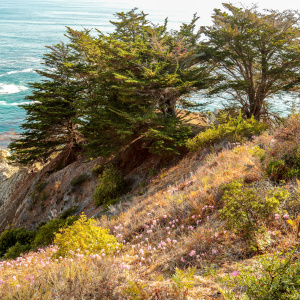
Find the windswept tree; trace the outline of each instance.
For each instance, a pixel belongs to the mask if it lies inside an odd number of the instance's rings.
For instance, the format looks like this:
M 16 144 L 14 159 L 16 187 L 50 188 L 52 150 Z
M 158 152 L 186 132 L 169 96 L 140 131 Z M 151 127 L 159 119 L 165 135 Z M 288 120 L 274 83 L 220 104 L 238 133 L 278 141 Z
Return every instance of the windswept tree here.
M 272 10 L 258 11 L 257 7 L 247 8 L 239 8 L 229 4 L 222 4 L 227 11 L 215 10 L 213 16 L 213 25 L 201 28 L 208 41 L 203 49 L 209 59 L 209 63 L 215 67 L 215 73 L 224 79 L 210 90 L 211 94 L 227 94 L 227 98 L 235 101 L 240 107 L 244 115 L 249 118 L 253 115 L 258 121 L 262 115 L 268 114 L 268 103 L 273 96 L 279 93 L 296 90 L 299 84 L 300 53 L 299 44 L 300 33 L 299 28 L 299 12 L 290 10 L 280 12 Z
M 61 43 L 49 48 L 50 52 L 44 56 L 43 61 L 45 68 L 36 72 L 42 76 L 43 80 L 32 84 L 33 92 L 25 98 L 33 102 L 21 106 L 26 110 L 27 117 L 21 127 L 23 131 L 20 138 L 12 142 L 9 147 L 12 153 L 11 159 L 17 162 L 24 164 L 30 163 L 37 160 L 47 162 L 51 156 L 56 153 L 62 153 L 66 162 L 73 160 L 80 148 L 81 135 L 78 130 L 78 125 L 74 121 L 78 114 L 75 107 L 75 103 L 81 95 L 82 87 L 80 80 L 76 75 L 78 71 L 76 54 L 74 57 L 71 48 L 67 45 Z
M 69 29 L 68 33 L 73 42 L 78 45 L 90 68 L 90 77 L 96 88 L 93 94 L 83 99 L 80 105 L 86 117 L 82 119 L 82 131 L 86 138 L 89 149 L 97 155 L 103 155 L 105 151 L 111 151 L 141 136 L 153 141 L 152 150 L 158 152 L 174 150 L 181 142 L 183 143 L 190 131 L 189 126 L 183 122 L 182 118 L 178 113 L 178 108 L 184 108 L 190 102 L 184 97 L 193 91 L 206 88 L 214 80 L 210 76 L 210 67 L 200 65 L 198 52 L 200 32 L 195 30 L 198 17 L 194 16 L 190 24 L 183 24 L 179 31 L 167 31 L 167 19 L 163 25 L 154 25 L 147 20 L 147 15 L 134 9 L 126 13 L 118 13 L 116 21 L 111 23 L 116 27 L 113 33 L 105 35 L 100 32 L 98 36 L 94 37 L 85 32 L 80 32 Z

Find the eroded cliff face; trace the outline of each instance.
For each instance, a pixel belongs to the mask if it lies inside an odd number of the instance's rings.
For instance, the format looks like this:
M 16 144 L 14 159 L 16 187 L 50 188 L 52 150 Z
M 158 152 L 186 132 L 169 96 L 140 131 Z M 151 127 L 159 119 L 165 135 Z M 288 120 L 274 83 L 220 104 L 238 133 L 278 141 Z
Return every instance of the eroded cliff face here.
M 9 166 L 6 161 L 2 163 L 6 165 L 6 174 L 11 174 L 0 181 L 0 232 L 12 224 L 16 226 L 24 226 L 28 228 L 35 229 L 41 222 L 45 222 L 54 217 L 58 216 L 71 207 L 78 212 L 84 212 L 89 215 L 94 215 L 99 209 L 94 207 L 92 198 L 94 190 L 97 184 L 98 180 L 96 176 L 92 174 L 91 170 L 95 164 L 101 163 L 101 159 L 86 163 L 83 158 L 56 172 L 52 171 L 50 166 L 47 165 L 41 168 L 34 166 L 27 168 L 17 168 Z M 75 178 L 84 175 L 84 181 L 74 185 L 71 181 Z
M 126 184 L 131 191 L 128 195 L 124 195 L 123 200 L 129 203 L 134 191 L 138 189 L 140 185 L 149 179 L 149 170 L 166 164 L 166 160 L 149 153 L 145 146 L 141 141 L 137 139 L 119 155 L 118 160 L 111 161 L 100 158 L 88 162 L 86 158 L 80 157 L 74 162 L 57 171 L 57 164 L 55 164 L 55 160 L 44 166 L 38 165 L 34 165 L 29 168 L 17 168 L 9 165 L 4 156 L 0 165 L 0 179 L 2 174 L 4 180 L 0 180 L 0 233 L 9 226 L 24 226 L 29 229 L 35 229 L 42 223 L 59 216 L 67 210 L 71 209 L 77 214 L 84 212 L 88 217 L 99 216 L 103 213 L 103 207 L 96 208 L 94 204 L 93 197 L 94 191 L 98 183 L 98 176 L 93 174 L 92 170 L 95 165 L 103 165 L 107 163 L 115 163 L 123 176 Z M 5 172 L 1 173 L 1 165 L 5 167 Z M 119 213 L 114 208 L 115 214 Z

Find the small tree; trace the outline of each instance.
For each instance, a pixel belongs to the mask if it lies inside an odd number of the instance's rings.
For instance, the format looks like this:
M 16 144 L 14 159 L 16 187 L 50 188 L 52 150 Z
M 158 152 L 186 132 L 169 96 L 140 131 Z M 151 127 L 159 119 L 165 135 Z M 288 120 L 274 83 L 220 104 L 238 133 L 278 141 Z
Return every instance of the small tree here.
M 290 10 L 280 12 L 272 10 L 268 10 L 263 13 L 258 11 L 256 6 L 249 8 L 239 8 L 229 4 L 222 4 L 227 10 L 227 13 L 215 8 L 213 16 L 213 25 L 201 28 L 208 39 L 204 50 L 211 64 L 215 65 L 215 73 L 223 79 L 211 90 L 211 94 L 220 93 L 225 93 L 233 100 L 240 105 L 244 115 L 248 118 L 252 116 L 259 120 L 262 114 L 266 114 L 268 101 L 273 96 L 281 92 L 292 91 L 299 83 L 300 50 L 299 45 L 299 12 Z

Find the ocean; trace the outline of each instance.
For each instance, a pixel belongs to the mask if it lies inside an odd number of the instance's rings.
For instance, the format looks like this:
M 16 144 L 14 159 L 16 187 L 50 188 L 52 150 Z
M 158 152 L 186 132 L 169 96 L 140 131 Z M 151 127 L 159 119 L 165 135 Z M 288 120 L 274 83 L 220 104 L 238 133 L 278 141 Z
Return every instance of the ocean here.
M 41 80 L 41 77 L 34 70 L 42 68 L 42 60 L 43 54 L 47 53 L 46 45 L 52 45 L 68 39 L 63 35 L 66 33 L 66 26 L 79 30 L 85 28 L 97 28 L 104 32 L 109 32 L 113 29 L 109 21 L 114 19 L 115 12 L 127 11 L 133 8 L 127 4 L 114 1 L 81 0 L 2 0 L 0 2 L 0 148 L 6 147 L 10 138 L 21 132 L 20 126 L 25 117 L 25 111 L 17 105 L 26 103 L 25 97 L 31 93 L 29 83 Z M 162 22 L 167 15 L 158 10 L 149 11 L 151 20 L 156 23 Z M 172 25 L 175 26 L 186 20 L 180 18 L 172 21 Z M 176 15 L 176 12 L 171 11 L 171 15 Z
M 125 2 L 89 0 L 0 0 L 0 148 L 4 148 L 8 145 L 10 138 L 21 132 L 20 126 L 25 118 L 25 111 L 17 105 L 26 103 L 25 97 L 31 93 L 28 83 L 42 80 L 35 70 L 43 68 L 42 61 L 43 54 L 47 53 L 46 45 L 52 45 L 68 39 L 64 36 L 67 26 L 74 29 L 97 28 L 104 32 L 109 32 L 113 29 L 109 21 L 114 19 L 115 12 L 127 11 L 133 8 Z M 188 22 L 192 16 L 169 8 L 163 12 L 157 6 L 144 12 L 149 13 L 149 19 L 155 23 L 162 23 L 165 17 L 169 17 L 169 28 L 178 28 L 182 22 Z M 220 107 L 222 103 L 215 99 L 211 108 Z

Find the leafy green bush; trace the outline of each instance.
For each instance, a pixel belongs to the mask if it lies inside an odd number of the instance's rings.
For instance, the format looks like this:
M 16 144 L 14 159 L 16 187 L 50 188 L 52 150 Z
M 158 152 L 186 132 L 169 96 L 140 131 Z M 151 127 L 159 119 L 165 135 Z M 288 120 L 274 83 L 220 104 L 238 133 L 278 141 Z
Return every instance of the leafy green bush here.
M 227 123 L 221 124 L 217 127 L 214 126 L 200 133 L 195 137 L 187 141 L 187 146 L 191 151 L 195 151 L 218 142 L 225 140 L 232 142 L 240 142 L 244 139 L 259 134 L 266 129 L 266 125 L 257 121 L 253 117 L 250 119 L 244 119 L 240 113 L 236 118 L 229 118 L 229 121 Z
M 22 227 L 18 228 L 14 228 L 8 229 L 3 232 L 0 237 L 0 257 L 3 257 L 11 247 L 15 246 L 18 242 L 21 245 L 30 245 L 35 236 L 35 232 L 26 230 Z
M 271 158 L 267 164 L 266 169 L 266 173 L 271 179 L 275 181 L 286 180 L 293 178 L 299 178 L 300 174 L 300 155 L 299 150 L 298 148 L 294 148 L 293 150 L 283 155 L 282 159 Z
M 270 256 L 265 256 L 260 258 L 254 267 L 235 272 L 234 276 L 228 276 L 219 280 L 226 285 L 226 289 L 221 291 L 227 298 L 225 299 L 235 299 L 233 291 L 237 286 L 241 287 L 246 291 L 242 298 L 250 300 L 293 300 L 300 299 L 300 262 L 299 255 L 295 255 L 293 250 L 286 254 L 280 253 Z
M 14 259 L 18 257 L 22 254 L 24 254 L 30 251 L 31 249 L 31 248 L 30 244 L 21 245 L 18 241 L 14 246 L 10 247 L 6 253 L 3 258 L 6 259 Z
M 45 246 L 52 244 L 54 240 L 55 236 L 55 234 L 59 232 L 60 229 L 73 224 L 79 218 L 76 216 L 72 216 L 74 217 L 69 217 L 65 219 L 61 218 L 62 219 L 53 219 L 49 221 L 44 225 L 38 228 L 35 238 L 31 245 L 32 249 L 34 249 L 38 247 Z
M 268 176 L 273 180 L 277 181 L 300 177 L 300 148 L 299 144 L 300 138 L 300 113 L 296 114 L 293 114 L 286 119 L 276 131 L 274 135 L 274 139 L 272 143 L 271 147 L 267 148 L 266 155 L 267 153 L 267 158 L 265 162 L 265 170 Z
M 122 177 L 121 176 L 113 166 L 107 166 L 101 175 L 99 175 L 99 183 L 95 190 L 93 197 L 96 206 L 103 205 L 101 204 L 108 205 L 116 201 L 117 201 L 118 197 L 122 195 L 123 192 L 124 194 L 125 189 L 125 185 Z
M 224 193 L 222 199 L 224 206 L 220 211 L 220 215 L 223 220 L 225 220 L 227 227 L 237 233 L 243 234 L 247 238 L 254 238 L 257 233 L 264 231 L 268 224 L 273 222 L 275 213 L 281 213 L 281 206 L 285 199 L 289 198 L 289 192 L 283 188 L 277 187 L 272 187 L 266 191 L 262 188 L 253 186 L 255 184 L 245 185 L 240 181 L 234 181 L 224 187 Z
M 58 256 L 66 256 L 73 253 L 76 253 L 77 249 L 88 254 L 95 254 L 103 252 L 106 254 L 109 254 L 115 251 L 116 247 L 121 247 L 114 236 L 109 234 L 109 230 L 97 226 L 95 219 L 87 219 L 86 215 L 81 215 L 79 219 L 70 226 L 60 230 L 55 236 L 54 244 L 58 246 L 59 248 L 56 254 Z

